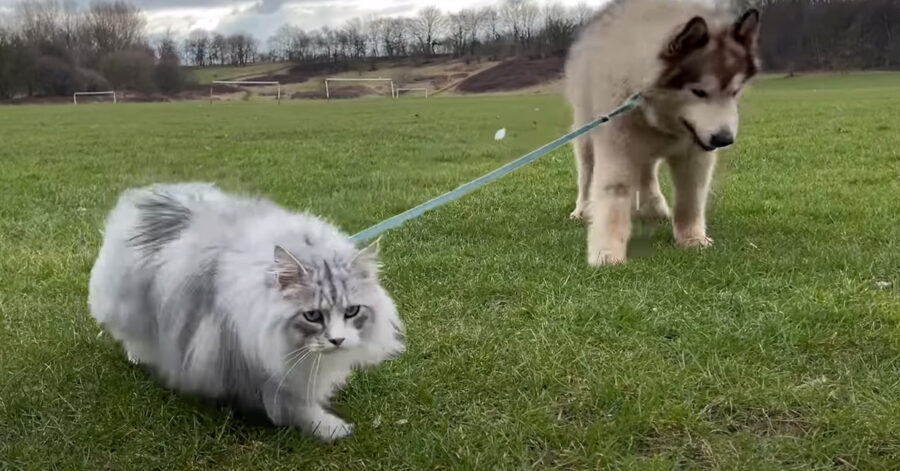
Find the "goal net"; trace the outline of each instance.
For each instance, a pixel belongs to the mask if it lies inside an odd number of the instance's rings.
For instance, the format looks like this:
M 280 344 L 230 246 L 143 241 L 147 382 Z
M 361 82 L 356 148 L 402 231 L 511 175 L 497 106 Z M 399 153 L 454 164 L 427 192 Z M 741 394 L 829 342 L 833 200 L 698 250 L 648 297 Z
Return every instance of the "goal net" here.
M 420 87 L 400 87 L 402 88 L 397 88 L 394 95 L 398 98 L 400 97 L 401 93 L 405 94 L 408 92 L 424 92 L 424 98 L 428 99 L 428 88 Z
M 325 78 L 325 85 L 326 99 L 330 99 L 335 95 L 333 87 L 335 87 L 329 83 L 361 82 L 369 82 L 367 83 L 377 82 L 389 84 L 391 97 L 396 99 L 396 91 L 393 79 L 387 78 Z
M 280 82 L 274 81 L 213 81 L 210 87 L 210 103 L 212 103 L 215 90 L 215 85 L 233 86 L 240 87 L 250 86 L 263 87 L 275 87 L 274 92 L 268 92 L 264 89 L 261 94 L 275 95 L 274 96 L 280 105 L 281 99 L 281 86 Z
M 117 103 L 116 92 L 114 91 L 101 91 L 97 92 L 75 92 L 73 95 L 73 104 L 77 105 L 78 103 L 79 97 L 82 97 L 82 102 L 88 101 L 93 102 L 101 101 L 101 96 L 111 96 L 113 103 Z

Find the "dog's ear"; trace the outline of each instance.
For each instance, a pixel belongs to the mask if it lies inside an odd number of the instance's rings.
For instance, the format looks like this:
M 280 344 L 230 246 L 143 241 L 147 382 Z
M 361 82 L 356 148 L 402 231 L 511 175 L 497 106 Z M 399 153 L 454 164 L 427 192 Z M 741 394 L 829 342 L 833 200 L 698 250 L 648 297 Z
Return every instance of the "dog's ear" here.
M 670 41 L 662 54 L 663 59 L 676 59 L 705 46 L 709 41 L 709 28 L 707 23 L 704 18 L 697 16 L 686 23 L 679 33 Z
M 733 26 L 733 36 L 735 40 L 749 48 L 754 48 L 756 44 L 760 23 L 760 15 L 758 9 L 750 9 L 740 16 Z

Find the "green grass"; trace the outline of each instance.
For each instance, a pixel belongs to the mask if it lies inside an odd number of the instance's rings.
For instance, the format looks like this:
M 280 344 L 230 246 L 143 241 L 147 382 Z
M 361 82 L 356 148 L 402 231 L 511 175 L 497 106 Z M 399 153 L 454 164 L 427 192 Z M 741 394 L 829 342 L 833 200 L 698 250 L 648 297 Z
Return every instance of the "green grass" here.
M 91 321 L 86 304 L 88 274 L 99 245 L 102 222 L 119 190 L 156 181 L 213 180 L 228 189 L 261 193 L 287 206 L 319 212 L 353 232 L 450 189 L 557 136 L 568 128 L 569 112 L 557 96 L 309 103 L 170 104 L 6 107 L 0 113 L 0 469 L 512 469 L 546 468 L 891 469 L 900 461 L 900 77 L 797 78 L 790 92 L 765 80 L 747 96 L 739 147 L 726 153 L 717 172 L 710 223 L 716 246 L 701 253 L 674 249 L 669 228 L 638 228 L 629 265 L 591 270 L 584 261 L 584 228 L 567 220 L 575 190 L 571 149 L 560 150 L 511 176 L 386 235 L 383 244 L 385 283 L 395 296 L 408 327 L 409 352 L 396 361 L 356 376 L 336 402 L 340 412 L 358 425 L 354 437 L 332 446 L 322 446 L 293 431 L 248 423 L 226 410 L 176 396 L 127 363 L 121 350 Z M 491 137 L 502 126 L 510 132 L 499 144 Z M 803 79 L 830 85 L 803 87 Z

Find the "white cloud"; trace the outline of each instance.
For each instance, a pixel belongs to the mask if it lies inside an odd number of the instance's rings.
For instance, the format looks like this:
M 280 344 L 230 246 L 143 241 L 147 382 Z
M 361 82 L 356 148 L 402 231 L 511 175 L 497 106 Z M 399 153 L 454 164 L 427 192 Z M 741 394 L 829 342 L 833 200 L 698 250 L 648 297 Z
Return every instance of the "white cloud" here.
M 138 0 L 138 4 L 147 12 L 150 33 L 159 33 L 169 29 L 178 34 L 184 34 L 196 28 L 227 33 L 246 32 L 262 40 L 268 37 L 281 25 L 287 23 L 306 29 L 315 29 L 323 26 L 336 27 L 355 17 L 367 17 L 371 15 L 394 16 L 411 16 L 425 6 L 435 6 L 445 11 L 456 11 L 466 8 L 498 4 L 498 0 L 260 0 L 250 3 L 227 0 Z M 598 7 L 604 0 L 537 0 L 541 5 L 556 2 L 571 6 L 582 3 Z M 175 2 L 185 4 L 181 8 L 170 4 Z
M 456 11 L 465 8 L 499 4 L 502 0 L 128 0 L 145 11 L 148 21 L 148 34 L 157 35 L 169 30 L 178 35 L 183 35 L 193 29 L 202 29 L 226 33 L 245 32 L 265 41 L 280 25 L 287 23 L 306 29 L 315 29 L 323 26 L 336 27 L 355 17 L 366 17 L 370 15 L 410 16 L 426 6 L 435 6 L 445 11 Z M 539 4 L 560 3 L 571 6 L 584 2 L 595 7 L 603 4 L 606 0 L 536 0 Z M 18 0 L 0 0 L 0 18 L 4 10 L 9 11 Z M 85 6 L 92 0 L 73 0 L 77 4 Z

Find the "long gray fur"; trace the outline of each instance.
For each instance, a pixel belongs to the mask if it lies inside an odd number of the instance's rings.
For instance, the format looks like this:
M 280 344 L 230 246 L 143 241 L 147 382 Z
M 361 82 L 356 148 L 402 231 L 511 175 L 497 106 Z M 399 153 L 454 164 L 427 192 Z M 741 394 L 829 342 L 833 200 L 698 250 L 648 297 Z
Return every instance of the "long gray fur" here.
M 326 441 L 348 435 L 353 427 L 326 410 L 328 400 L 356 367 L 377 364 L 404 351 L 403 327 L 392 301 L 377 281 L 377 264 L 372 249 L 358 250 L 345 234 L 313 216 L 289 212 L 268 201 L 230 196 L 211 184 L 176 184 L 126 191 L 109 217 L 103 245 L 91 274 L 89 302 L 93 316 L 125 347 L 133 361 L 151 366 L 169 388 L 210 398 L 235 402 L 244 408 L 264 411 L 275 424 L 297 426 Z M 310 322 L 303 313 L 321 313 L 318 322 Z M 291 254 L 282 260 L 275 256 L 278 250 Z M 359 314 L 350 318 L 351 307 Z

